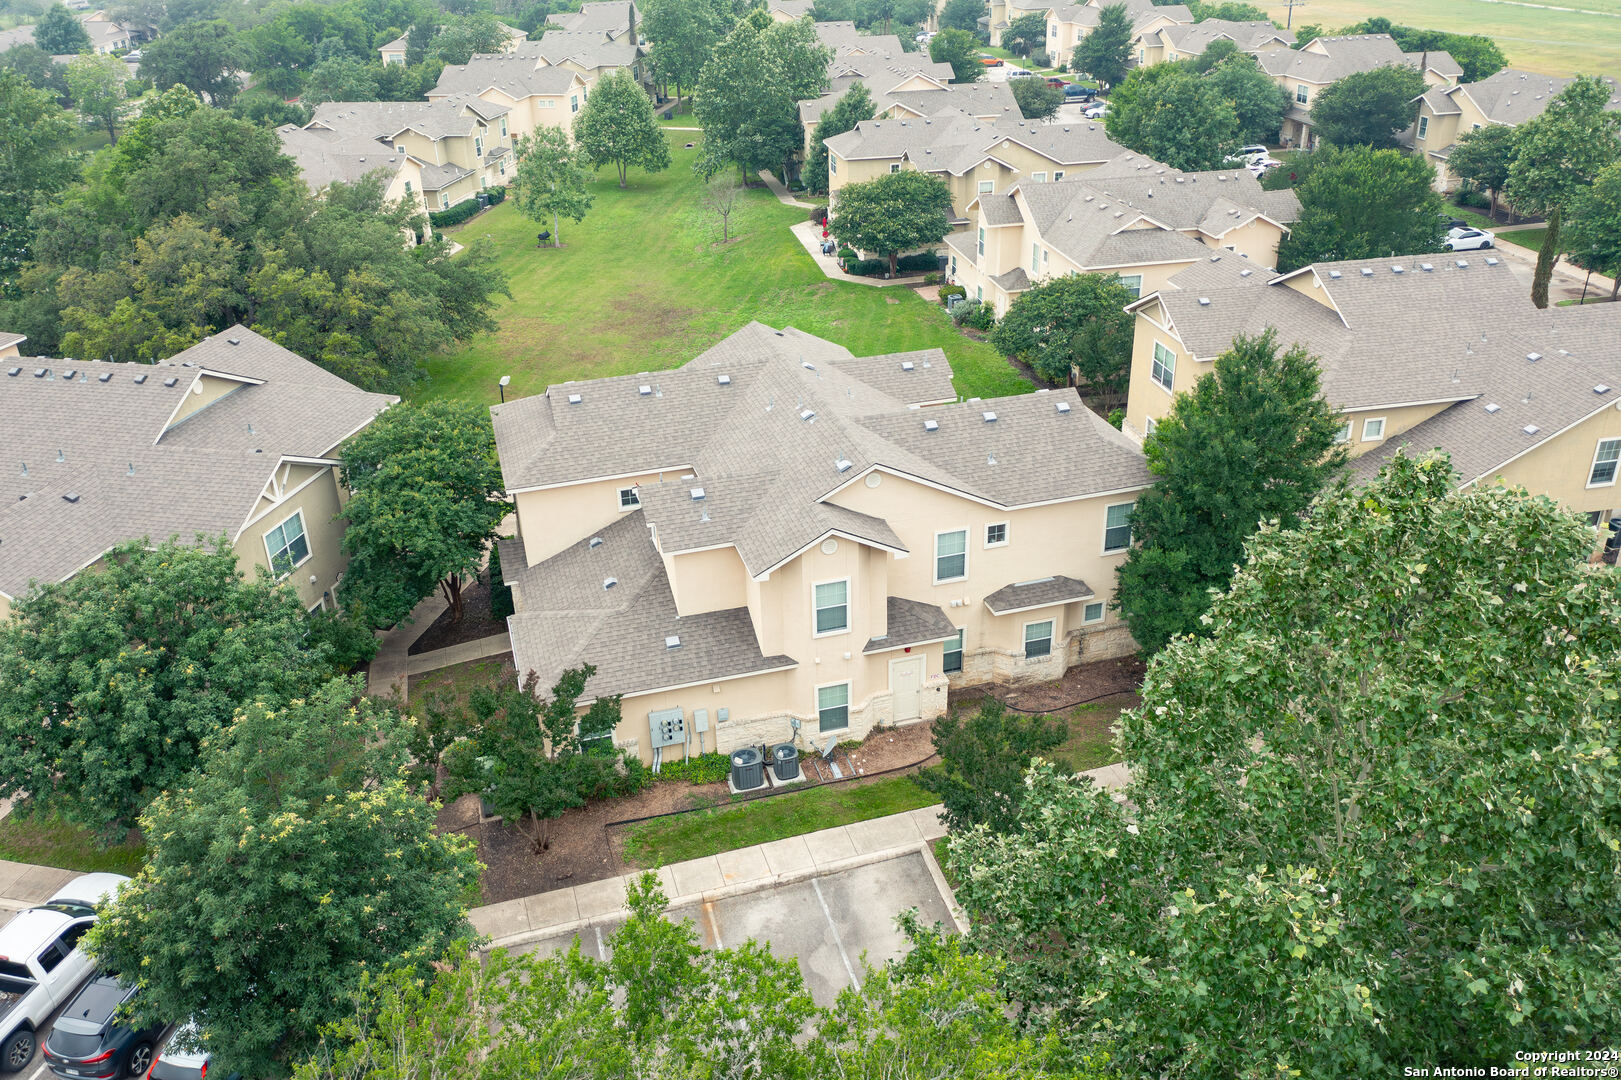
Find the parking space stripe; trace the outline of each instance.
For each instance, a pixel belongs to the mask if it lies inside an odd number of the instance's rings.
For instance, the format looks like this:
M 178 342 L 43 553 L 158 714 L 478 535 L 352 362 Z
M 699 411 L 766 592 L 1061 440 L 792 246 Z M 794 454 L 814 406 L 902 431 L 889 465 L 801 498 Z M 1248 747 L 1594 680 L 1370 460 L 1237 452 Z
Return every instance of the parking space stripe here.
M 605 962 L 609 959 L 604 943 L 603 933 L 600 926 L 594 927 L 597 946 L 597 955 L 599 960 Z
M 812 877 L 812 884 L 842 962 L 853 987 L 857 990 L 861 990 L 861 984 L 853 969 L 830 911 L 820 886 L 819 879 Z
M 714 941 L 714 949 L 724 949 L 724 945 L 715 916 L 713 903 L 705 902 L 703 906 Z

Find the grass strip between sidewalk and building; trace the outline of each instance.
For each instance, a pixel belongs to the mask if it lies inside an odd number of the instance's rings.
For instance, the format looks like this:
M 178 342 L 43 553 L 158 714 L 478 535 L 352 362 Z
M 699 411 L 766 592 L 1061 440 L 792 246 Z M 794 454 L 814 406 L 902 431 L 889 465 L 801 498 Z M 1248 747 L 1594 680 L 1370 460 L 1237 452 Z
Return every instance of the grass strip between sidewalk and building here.
M 112 872 L 135 876 L 145 863 L 147 850 L 138 840 L 109 844 L 98 838 L 93 831 L 72 824 L 54 815 L 34 815 L 25 807 L 20 807 L 0 821 L 0 859 L 85 873 Z
M 630 828 L 625 843 L 625 861 L 637 867 L 653 868 L 938 804 L 938 799 L 906 775 L 814 787 L 801 791 L 640 823 Z

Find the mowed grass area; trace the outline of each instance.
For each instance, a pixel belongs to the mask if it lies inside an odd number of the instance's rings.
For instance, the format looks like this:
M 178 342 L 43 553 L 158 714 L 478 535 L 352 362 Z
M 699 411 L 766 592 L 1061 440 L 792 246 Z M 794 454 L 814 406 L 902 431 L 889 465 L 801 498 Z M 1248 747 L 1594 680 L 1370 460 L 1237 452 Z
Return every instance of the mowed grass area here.
M 690 168 L 697 151 L 683 147 L 699 133 L 671 132 L 672 166 L 658 175 L 631 170 L 628 190 L 620 190 L 613 170 L 605 167 L 594 186 L 595 204 L 583 223 L 561 222 L 562 248 L 537 248 L 536 235 L 543 227 L 519 215 L 511 199 L 450 233 L 461 243 L 492 245 L 509 276 L 513 299 L 503 301 L 496 317 L 501 327 L 453 353 L 432 357 L 413 398 L 453 397 L 487 404 L 498 401 L 498 378 L 510 374 L 507 399 L 543 392 L 549 384 L 673 368 L 755 319 L 774 327 L 789 325 L 843 345 L 859 356 L 940 347 L 951 361 L 959 394 L 986 397 L 1023 393 L 1034 388 L 992 348 L 958 333 L 943 310 L 904 287 L 879 288 L 828 280 L 788 230 L 809 212 L 782 205 L 763 187 L 745 190 L 732 217 L 733 240 L 722 244 L 720 222 L 702 208 L 704 186 Z
M 1539 251 L 1545 239 L 1548 231 L 1546 227 L 1508 231 L 1500 231 L 1496 233 L 1496 243 L 1501 244 L 1510 243 L 1534 252 Z
M 937 804 L 939 800 L 905 775 L 810 788 L 724 807 L 633 825 L 626 838 L 625 859 L 637 867 L 652 868 Z
M 1497 0 L 1313 0 L 1309 6 L 1294 11 L 1294 24 L 1315 23 L 1330 31 L 1380 15 L 1397 24 L 1452 32 L 1485 34 L 1495 40 L 1515 68 L 1552 75 L 1613 74 L 1621 70 L 1621 0 L 1558 0 L 1557 7 Z M 1281 26 L 1288 15 L 1287 4 L 1267 3 L 1260 5 Z
M 111 872 L 134 876 L 139 872 L 146 858 L 147 848 L 139 840 L 127 839 L 119 843 L 107 843 L 90 831 L 69 823 L 53 815 L 34 815 L 24 804 L 0 821 L 0 859 L 47 866 L 84 873 Z

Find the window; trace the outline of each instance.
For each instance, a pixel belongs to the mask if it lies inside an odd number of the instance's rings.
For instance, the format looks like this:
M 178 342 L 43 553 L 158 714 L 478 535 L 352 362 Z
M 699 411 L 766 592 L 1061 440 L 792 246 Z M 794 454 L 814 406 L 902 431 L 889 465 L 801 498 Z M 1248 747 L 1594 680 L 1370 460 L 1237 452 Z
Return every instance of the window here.
M 892 174 L 900 172 L 901 167 L 899 163 L 891 163 L 889 167 L 889 172 Z
M 994 181 L 988 181 L 982 180 L 977 183 L 977 188 L 978 194 L 982 195 L 991 194 L 994 189 Z
M 1145 438 L 1153 435 L 1158 427 L 1157 423 L 1153 417 L 1145 417 Z
M 952 279 L 955 279 L 957 272 L 957 259 L 954 253 L 950 260 L 950 267 L 949 274 Z
M 1024 655 L 1026 660 L 1042 658 L 1052 654 L 1053 623 L 1051 619 L 1038 622 L 1026 624 L 1024 628 Z
M 618 489 L 619 507 L 621 511 L 633 510 L 639 507 L 639 494 L 636 487 L 632 486 Z
M 1298 104 L 1305 104 L 1308 100 L 1308 89 L 1306 85 L 1302 84 L 1298 84 L 1296 90 L 1295 99 Z
M 1141 292 L 1142 278 L 1141 274 L 1133 275 L 1120 275 L 1119 278 L 1121 284 L 1131 291 L 1134 296 L 1140 296 Z
M 1090 624 L 1102 622 L 1105 616 L 1105 606 L 1103 602 L 1095 602 L 1086 604 L 1083 610 L 1083 623 Z
M 935 543 L 936 550 L 935 583 L 963 579 L 966 575 L 966 530 L 956 530 L 936 534 Z
M 483 153 L 482 148 L 482 136 L 475 136 L 475 156 L 481 157 Z
M 1053 178 L 1055 182 L 1063 180 L 1065 174 L 1063 170 L 1055 170 L 1053 174 Z
M 400 144 L 396 144 L 395 148 L 396 152 L 402 155 L 407 153 L 406 147 Z
M 828 162 L 829 171 L 831 175 L 837 175 L 837 159 L 831 155 L 829 155 Z
M 820 732 L 825 732 L 843 729 L 849 727 L 849 706 L 850 684 L 846 682 L 817 688 L 817 706 Z
M 501 176 L 506 176 L 506 163 L 503 159 L 499 166 L 499 172 Z
M 277 577 L 284 577 L 310 557 L 309 548 L 300 512 L 295 512 L 275 528 L 266 533 L 264 539 L 273 574 Z
M 504 117 L 500 119 L 500 133 L 503 138 L 508 135 L 508 128 L 507 121 Z
M 1385 429 L 1385 418 L 1364 419 L 1362 435 L 1362 441 L 1378 441 L 1384 439 Z
M 963 671 L 963 659 L 964 630 L 959 628 L 955 637 L 946 641 L 943 648 L 942 670 L 947 673 Z
M 1151 379 L 1167 391 L 1171 390 L 1174 379 L 1175 367 L 1175 354 L 1159 342 L 1154 342 Z
M 1047 178 L 1047 173 L 1043 171 L 1032 173 L 1032 183 L 1045 183 Z
M 982 285 L 976 285 L 976 300 L 983 301 L 983 289 Z
M 848 579 L 813 585 L 814 605 L 814 633 L 818 636 L 849 631 Z
M 985 547 L 1005 546 L 1008 542 L 1008 524 L 1004 522 L 987 525 L 985 535 Z
M 87 921 L 74 924 L 64 931 L 58 940 L 58 945 L 62 949 L 64 956 L 75 949 L 79 940 L 89 931 L 93 923 Z
M 569 100 L 571 105 L 571 113 L 578 113 L 580 105 L 578 95 L 571 95 Z
M 1055 38 L 1058 34 L 1058 28 L 1057 24 L 1049 24 L 1048 33 L 1049 38 Z
M 1126 550 L 1131 545 L 1131 528 L 1129 520 L 1134 503 L 1109 505 L 1106 509 L 1106 517 L 1104 537 L 1104 552 L 1108 553 Z
M 448 194 L 441 193 L 440 198 L 440 204 L 441 208 L 448 208 L 449 204 Z
M 64 959 L 70 950 L 63 950 L 59 942 L 53 942 L 42 951 L 38 959 L 39 966 L 46 972 L 51 972 Z
M 1604 510 L 1590 511 L 1586 514 L 1584 519 L 1589 526 L 1596 529 L 1603 523 Z
M 1039 269 L 1039 245 L 1033 243 L 1031 250 L 1031 260 L 1030 271 L 1032 275 L 1038 273 Z
M 1335 436 L 1334 442 L 1338 444 L 1348 443 L 1351 437 L 1353 422 L 1347 419 Z
M 408 180 L 404 182 L 404 190 L 407 196 L 409 197 L 413 195 L 413 187 L 411 181 Z
M 982 256 L 985 252 L 985 228 L 982 226 L 978 228 L 977 253 Z
M 1421 140 L 1425 138 L 1427 134 L 1428 121 L 1428 117 L 1421 116 L 1418 121 L 1418 125 L 1416 134 L 1416 138 Z
M 1605 439 L 1598 442 L 1597 447 L 1588 482 L 1589 487 L 1610 485 L 1614 483 L 1617 475 L 1617 463 L 1621 456 L 1621 439 Z

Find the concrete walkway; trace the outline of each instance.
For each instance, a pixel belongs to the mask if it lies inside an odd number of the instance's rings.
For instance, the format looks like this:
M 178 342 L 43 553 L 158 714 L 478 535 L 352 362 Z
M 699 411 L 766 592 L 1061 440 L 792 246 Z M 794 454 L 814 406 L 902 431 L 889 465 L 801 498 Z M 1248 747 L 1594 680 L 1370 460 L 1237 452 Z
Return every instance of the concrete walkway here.
M 791 231 L 800 242 L 805 251 L 830 279 L 856 284 L 877 287 L 922 285 L 926 274 L 912 274 L 889 279 L 847 274 L 842 271 L 835 256 L 821 253 L 820 227 L 809 221 L 803 221 L 790 226 Z
M 409 647 L 449 607 L 437 587 L 434 592 L 418 604 L 404 621 L 386 632 L 378 632 L 382 643 L 369 668 L 367 690 L 369 696 L 386 697 L 397 696 L 401 705 L 405 704 L 408 696 Z
M 1581 299 L 1584 287 L 1589 303 L 1595 298 L 1607 300 L 1615 286 L 1615 279 L 1594 271 L 1589 281 L 1588 272 L 1570 263 L 1568 257 L 1561 255 L 1556 262 L 1550 285 L 1551 302 L 1567 299 Z M 1544 228 L 1542 223 L 1532 225 L 1503 227 L 1494 230 L 1501 238 L 1494 251 L 1457 253 L 1459 257 L 1468 257 L 1479 254 L 1498 254 L 1520 269 L 1534 271 L 1538 253 L 1535 249 L 1521 247 L 1502 234 Z
M 439 649 L 407 656 L 407 675 L 416 675 L 463 663 L 498 655 L 510 651 L 512 647 L 509 633 L 502 633 Z
M 804 202 L 795 198 L 769 170 L 760 170 L 758 175 L 779 201 L 785 205 L 808 210 L 814 208 L 817 204 Z
M 0 860 L 0 916 L 42 903 L 71 880 L 80 875 L 76 872 L 49 867 Z

